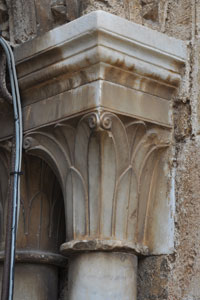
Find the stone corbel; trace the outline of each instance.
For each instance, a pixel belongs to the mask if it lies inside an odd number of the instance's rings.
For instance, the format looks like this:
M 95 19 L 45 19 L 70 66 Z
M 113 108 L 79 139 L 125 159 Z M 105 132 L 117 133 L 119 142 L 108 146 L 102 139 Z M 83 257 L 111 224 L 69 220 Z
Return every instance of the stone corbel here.
M 27 153 L 41 157 L 50 165 L 59 180 L 65 203 L 66 233 L 66 242 L 61 245 L 61 252 L 70 257 L 69 270 L 69 299 L 93 299 L 97 293 L 100 299 L 136 299 L 137 254 L 159 254 L 170 253 L 173 249 L 174 185 L 172 171 L 172 147 L 173 121 L 170 100 L 178 88 L 187 54 L 185 44 L 179 41 L 112 15 L 100 11 L 94 12 L 48 33 L 19 47 L 16 51 L 19 79 L 23 98 L 25 135 L 24 146 Z

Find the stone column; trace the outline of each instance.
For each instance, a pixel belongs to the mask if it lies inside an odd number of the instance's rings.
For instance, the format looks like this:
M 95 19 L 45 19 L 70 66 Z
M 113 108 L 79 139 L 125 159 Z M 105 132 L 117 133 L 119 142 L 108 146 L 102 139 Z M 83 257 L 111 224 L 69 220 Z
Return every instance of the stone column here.
M 162 172 L 165 162 L 164 158 L 169 146 L 168 131 L 157 126 L 102 110 L 96 110 L 78 119 L 75 125 L 68 121 L 55 126 L 42 129 L 38 132 L 31 133 L 26 137 L 24 146 L 27 152 L 33 153 L 35 149 L 51 152 L 52 166 L 56 164 L 60 172 L 65 200 L 66 231 L 67 241 L 61 247 L 61 252 L 70 258 L 69 266 L 68 299 L 79 299 L 83 292 L 82 299 L 104 299 L 108 297 L 112 299 L 126 299 L 136 299 L 137 258 L 135 254 L 148 254 L 148 249 L 146 245 L 149 237 L 149 228 L 151 224 L 152 208 L 155 197 L 160 198 L 156 189 L 162 187 L 163 176 Z M 108 288 L 102 289 L 107 281 Z
M 101 300 L 105 299 L 116 300 L 133 300 L 137 299 L 137 258 L 134 254 L 105 252 L 95 252 L 91 253 L 86 253 L 77 255 L 70 258 L 69 267 L 68 299 L 73 300 L 79 299 L 86 300 L 91 299 Z
M 63 200 L 59 185 L 53 173 L 46 163 L 37 158 L 31 157 L 24 155 L 23 162 L 23 176 L 21 179 L 21 204 L 17 238 L 16 253 L 15 278 L 14 295 L 14 300 L 47 300 L 57 300 L 58 292 L 58 272 L 60 267 L 66 264 L 66 259 L 59 254 L 59 247 L 65 237 L 63 206 Z M 6 193 L 0 195 L 1 203 L 5 202 L 2 211 L 1 219 L 4 229 L 1 236 L 1 246 L 0 259 L 2 262 L 4 255 L 4 245 L 6 226 L 6 213 L 7 201 L 5 201 L 7 193 L 6 186 L 3 184 Z M 0 181 L 4 180 L 8 182 L 8 175 L 6 178 L 2 168 L 0 172 Z M 0 290 L 2 281 L 3 265 L 1 261 L 0 270 Z
M 186 46 L 183 42 L 101 11 L 97 11 L 75 20 L 22 45 L 15 50 L 23 107 L 25 137 L 23 146 L 28 153 L 41 157 L 49 164 L 56 175 L 61 187 L 65 204 L 66 240 L 61 247 L 61 253 L 70 258 L 69 275 L 69 300 L 79 298 L 80 293 L 88 292 L 81 296 L 87 299 L 118 299 L 125 290 L 127 299 L 135 299 L 136 293 L 137 260 L 136 255 L 159 254 L 171 253 L 173 249 L 174 182 L 172 161 L 173 153 L 173 121 L 171 107 L 171 100 L 179 85 L 187 53 Z M 0 125 L 4 130 L 0 138 L 4 138 L 10 134 L 10 129 L 0 118 Z M 106 280 L 109 287 L 101 291 Z M 84 275 L 88 265 L 88 276 Z M 108 279 L 103 279 L 102 273 Z

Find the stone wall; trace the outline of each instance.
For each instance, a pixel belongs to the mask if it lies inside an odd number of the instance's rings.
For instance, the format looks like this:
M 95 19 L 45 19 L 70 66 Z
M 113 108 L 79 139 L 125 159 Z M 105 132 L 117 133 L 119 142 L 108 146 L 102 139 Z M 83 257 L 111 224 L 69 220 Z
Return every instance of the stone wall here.
M 9 39 L 9 18 L 7 6 L 5 1 L 4 0 L 0 0 L 0 31 L 2 32 L 2 36 L 5 38 Z
M 184 81 L 173 103 L 174 119 L 174 165 L 176 172 L 176 213 L 175 250 L 173 254 L 166 256 L 159 256 L 140 258 L 138 282 L 138 300 L 195 300 L 200 299 L 200 290 L 199 286 L 200 278 L 200 191 L 200 139 L 199 135 L 200 131 L 199 81 L 200 45 L 200 2 L 196 0 L 73 0 L 19 0 L 15 1 L 9 0 L 0 0 L 0 20 L 1 28 L 5 37 L 10 39 L 13 44 L 22 43 L 42 33 L 91 11 L 99 9 L 124 17 L 132 21 L 149 27 L 174 37 L 187 41 L 190 54 L 186 68 Z
M 27 0 L 20 0 L 16 1 L 8 0 L 0 0 L 0 21 L 2 25 L 2 30 L 6 30 L 4 23 L 7 21 L 7 14 L 9 14 L 10 38 L 13 43 L 21 43 L 55 27 L 70 21 L 82 15 L 95 10 L 103 10 L 117 15 L 126 18 L 131 21 L 144 25 L 180 39 L 187 40 L 192 40 L 192 31 L 194 31 L 195 18 L 197 22 L 199 17 L 194 15 L 196 9 L 198 14 L 198 7 L 195 7 L 194 0 L 179 0 L 174 1 L 170 0 L 49 0 Z M 197 32 L 198 30 L 198 23 L 197 25 Z

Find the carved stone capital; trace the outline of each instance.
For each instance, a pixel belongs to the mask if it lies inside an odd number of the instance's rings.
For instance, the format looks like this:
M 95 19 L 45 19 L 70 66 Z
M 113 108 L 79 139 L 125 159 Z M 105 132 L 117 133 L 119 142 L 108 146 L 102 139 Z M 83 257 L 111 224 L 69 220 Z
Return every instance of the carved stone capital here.
M 187 45 L 183 42 L 105 12 L 97 11 L 66 24 L 22 45 L 15 49 L 19 82 L 22 98 L 24 130 L 24 147 L 27 153 L 40 157 L 50 166 L 59 181 L 65 205 L 66 240 L 61 246 L 61 252 L 67 255 L 79 253 L 69 260 L 69 276 L 68 299 L 94 299 L 93 295 L 98 295 L 102 299 L 122 299 L 126 294 L 127 299 L 136 299 L 137 254 L 164 254 L 173 252 L 174 218 L 174 180 L 172 163 L 173 121 L 171 100 L 180 83 L 187 55 Z M 64 229 L 58 230 L 57 213 L 60 209 L 58 198 L 51 199 L 49 193 L 54 183 L 43 172 L 40 188 L 33 189 L 33 195 L 25 197 L 20 223 L 21 228 L 18 249 L 23 251 L 24 262 L 31 260 L 58 262 L 59 233 L 63 233 Z M 0 121 L 0 140 L 7 139 L 12 133 L 8 121 L 11 116 L 8 111 Z M 30 182 L 34 185 L 40 179 L 35 175 Z M 30 179 L 28 175 L 24 186 L 28 186 Z M 75 10 L 70 12 L 72 19 L 75 15 Z M 45 183 L 45 194 L 41 187 Z M 48 248 L 52 253 L 46 256 Z M 55 228 L 49 228 L 50 224 L 54 224 Z M 98 277 L 94 276 L 98 268 Z M 108 284 L 109 293 L 105 288 Z M 39 248 L 40 256 L 36 253 Z
M 22 164 L 23 176 L 21 176 L 21 187 L 20 212 L 18 226 L 16 249 L 16 263 L 32 263 L 62 266 L 65 264 L 66 259 L 58 253 L 60 245 L 64 240 L 65 236 L 63 205 L 62 193 L 56 178 L 52 171 L 46 163 L 37 158 L 31 157 L 24 155 Z M 0 144 L 0 226 L 0 263 L 4 259 L 6 228 L 8 197 L 9 190 L 8 185 L 10 165 L 10 143 Z
M 23 174 L 21 178 L 20 209 L 16 244 L 15 267 L 15 280 L 14 299 L 18 300 L 23 299 L 42 299 L 56 300 L 58 293 L 58 267 L 64 268 L 67 262 L 66 258 L 60 254 L 59 250 L 60 244 L 64 241 L 65 233 L 65 227 L 62 192 L 55 176 L 47 164 L 38 158 L 26 156 L 24 153 L 22 166 Z M 7 214 L 10 198 L 8 195 L 10 191 L 8 184 L 9 174 L 10 170 L 11 146 L 10 142 L 0 143 L 0 291 L 2 287 L 3 263 L 5 256 L 5 247 Z
M 56 124 L 27 134 L 24 140 L 24 147 L 28 153 L 40 156 L 50 164 L 60 180 L 65 201 L 65 206 L 67 241 L 61 248 L 63 252 L 104 250 L 113 251 L 121 249 L 138 253 L 148 253 L 154 238 L 151 231 L 155 221 L 154 210 L 158 210 L 159 205 L 163 206 L 163 197 L 170 186 L 167 169 L 169 172 L 168 160 L 170 141 L 170 130 L 132 118 L 121 116 L 105 110 L 95 110 L 77 119 Z
M 52 168 L 60 183 L 65 202 L 66 231 L 67 235 L 66 242 L 61 248 L 64 253 L 80 248 L 94 250 L 119 249 L 143 253 L 170 253 L 173 248 L 174 181 L 171 163 L 173 124 L 171 99 L 179 86 L 187 56 L 187 45 L 183 42 L 105 12 L 97 11 L 66 24 L 22 45 L 15 49 L 18 75 L 22 98 L 25 137 L 24 148 L 29 153 L 43 158 Z M 5 129 L 0 135 L 0 139 L 5 139 L 12 133 L 5 120 L 0 118 L 0 127 Z

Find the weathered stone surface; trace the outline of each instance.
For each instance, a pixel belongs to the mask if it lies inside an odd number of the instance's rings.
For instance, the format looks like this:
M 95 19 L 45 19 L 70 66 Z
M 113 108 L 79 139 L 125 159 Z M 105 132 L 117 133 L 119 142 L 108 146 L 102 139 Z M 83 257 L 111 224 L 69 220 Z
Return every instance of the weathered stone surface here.
M 53 19 L 53 23 L 54 23 L 56 27 L 56 25 L 60 25 L 67 22 L 67 12 L 66 1 L 64 0 L 53 0 L 51 6 L 51 10 Z
M 155 0 L 94 0 L 56 0 L 46 1 L 48 0 L 36 1 L 34 5 L 32 0 L 22 2 L 25 0 L 18 0 L 17 5 L 13 2 L 9 0 L 6 1 L 8 5 L 9 13 L 6 12 L 5 2 L 2 0 L 2 5 L 3 19 L 7 21 L 2 23 L 3 28 L 6 28 L 5 33 L 8 37 L 7 30 L 8 32 L 8 16 L 9 14 L 10 34 L 10 38 L 13 43 L 21 43 L 53 28 L 95 10 L 103 10 L 125 18 L 135 22 L 166 33 L 177 38 L 188 39 L 191 37 L 192 18 L 192 2 L 189 0 L 180 1 L 164 0 L 159 1 Z
M 152 257 L 147 257 L 139 258 L 138 265 L 139 266 L 138 271 L 138 300 L 162 300 L 175 299 L 172 297 L 173 298 L 168 298 L 168 278 L 170 271 L 168 260 L 165 256 L 150 256 Z
M 0 3 L 0 29 L 2 33 L 2 36 L 7 39 L 9 38 L 9 26 L 8 21 L 9 19 L 8 8 L 7 8 L 5 0 L 1 0 Z
M 68 298 L 66 299 L 73 300 L 81 299 L 84 300 L 103 300 L 107 299 L 112 300 L 136 300 L 137 298 L 136 294 L 137 268 L 137 258 L 135 255 L 124 253 L 110 253 L 96 252 L 94 253 L 87 253 L 81 254 L 71 257 L 69 264 Z
M 199 129 L 199 48 L 200 7 L 199 1 L 183 0 L 143 1 L 137 0 L 127 1 L 118 1 L 114 0 L 104 1 L 94 1 L 84 0 L 79 2 L 79 15 L 98 9 L 105 10 L 124 17 L 133 21 L 155 29 L 177 38 L 189 41 L 191 51 L 191 55 L 189 63 L 189 75 L 187 83 L 187 94 L 183 90 L 178 94 L 182 96 L 177 98 L 174 107 L 175 137 L 174 144 L 176 149 L 174 159 L 175 161 L 178 154 L 179 160 L 176 175 L 176 199 L 178 206 L 176 213 L 177 222 L 176 220 L 177 235 L 175 236 L 176 246 L 176 254 L 169 257 L 148 257 L 139 262 L 139 270 L 142 275 L 142 280 L 139 285 L 140 289 L 138 297 L 139 300 L 153 299 L 184 300 L 188 299 L 193 300 L 199 299 L 199 274 L 198 270 L 200 265 L 199 258 L 199 231 L 200 227 L 199 222 L 199 209 L 198 205 L 199 193 L 198 175 L 199 171 L 199 145 L 198 141 Z M 36 35 L 35 25 L 32 25 L 32 20 L 10 10 L 9 12 L 11 40 L 16 42 L 21 42 L 26 39 L 30 39 Z M 56 2 L 57 7 L 52 14 L 51 28 L 67 22 L 66 13 L 66 2 L 64 1 L 49 1 L 49 6 Z M 25 19 L 24 28 L 34 28 L 34 30 L 29 30 L 25 38 L 21 37 L 17 38 L 22 30 L 17 23 L 16 34 L 13 30 L 13 15 L 19 23 Z M 8 110 L 6 106 L 1 104 L 0 117 L 1 119 L 5 116 L 4 111 Z M 159 266 L 168 264 L 165 269 Z M 33 9 L 33 15 L 35 19 L 35 12 Z M 19 7 L 21 1 L 17 1 Z M 1 131 L 6 130 L 1 127 Z M 6 22 L 4 26 L 8 26 Z M 170 285 L 168 283 L 170 277 Z
M 169 1 L 168 4 L 165 31 L 168 35 L 173 36 L 177 38 L 185 40 L 189 40 L 192 36 L 193 26 L 192 27 L 193 15 L 193 1 L 189 0 L 177 1 Z
M 79 114 L 82 110 L 88 110 L 100 107 L 119 111 L 123 114 L 133 116 L 166 126 L 171 126 L 170 101 L 172 95 L 180 81 L 180 75 L 186 55 L 186 48 L 183 43 L 127 21 L 116 17 L 103 12 L 92 13 L 53 31 L 41 37 L 16 48 L 15 54 L 17 60 L 19 79 L 24 109 L 24 131 L 62 119 L 67 118 L 71 115 Z M 147 103 L 152 109 L 146 109 Z M 43 88 L 38 90 L 38 83 Z M 92 35 L 87 33 L 92 31 Z
M 178 150 L 177 165 L 177 171 L 176 182 L 177 186 L 176 197 L 177 200 L 176 209 L 177 214 L 176 219 L 176 250 L 174 260 L 170 265 L 171 269 L 169 278 L 170 278 L 168 286 L 170 299 L 178 300 L 181 299 L 200 299 L 200 290 L 199 286 L 200 276 L 199 266 L 200 260 L 200 241 L 199 237 L 200 221 L 200 201 L 199 203 L 200 193 L 199 185 L 200 177 L 200 159 L 199 152 L 200 142 L 198 137 L 194 141 L 187 139 L 185 143 L 181 144 Z
M 198 34 L 198 37 L 194 40 L 191 51 L 191 62 L 192 64 L 191 69 L 191 100 L 190 98 L 192 116 L 191 121 L 193 129 L 193 132 L 195 135 L 200 133 L 200 84 L 199 86 L 200 78 L 200 39 Z M 199 14 L 200 16 L 200 11 Z
M 19 225 L 17 240 L 17 249 L 26 251 L 27 250 L 34 252 L 55 253 L 59 253 L 59 249 L 60 245 L 65 238 L 65 223 L 64 218 L 62 193 L 57 180 L 54 174 L 46 163 L 35 157 L 24 156 L 23 163 L 23 171 L 24 175 L 21 179 L 21 212 L 19 220 Z
M 42 33 L 49 31 L 52 27 L 53 20 L 51 8 L 49 0 L 42 0 L 42 3 L 41 0 L 34 0 L 35 6 L 36 17 L 37 25 L 37 35 L 39 35 Z
M 168 169 L 168 152 L 170 131 L 138 120 L 121 117 L 113 113 L 101 110 L 86 114 L 77 120 L 74 127 L 73 122 L 64 122 L 28 133 L 24 141 L 24 147 L 28 153 L 38 155 L 51 164 L 60 182 L 65 199 L 66 223 L 66 244 L 62 245 L 61 250 L 65 253 L 75 250 L 87 251 L 123 249 L 144 252 L 143 247 L 147 245 L 150 253 L 171 253 L 173 246 L 173 224 L 172 220 L 173 208 L 173 199 L 171 195 L 173 191 L 173 185 L 169 179 L 170 169 Z M 74 246 L 73 240 L 77 242 Z M 112 244 L 110 240 L 115 240 Z
M 92 0 L 88 0 L 87 3 L 82 6 L 82 14 L 86 14 L 89 12 L 97 10 L 103 10 L 111 13 L 125 18 L 130 19 L 129 1 L 125 0 L 97 0 L 99 1 Z
M 176 183 L 176 218 L 175 253 L 169 256 L 151 257 L 139 259 L 138 300 L 149 299 L 171 299 L 176 300 L 185 299 L 190 299 L 195 300 L 200 298 L 199 280 L 200 280 L 199 266 L 200 260 L 200 242 L 199 238 L 200 218 L 200 206 L 199 201 L 200 193 L 199 189 L 200 171 L 200 165 L 199 150 L 200 142 L 198 137 L 196 141 L 186 138 L 185 141 L 181 140 L 181 144 L 178 147 Z
M 16 44 L 17 43 L 22 43 L 36 36 L 37 30 L 37 25 L 36 14 L 35 5 L 33 1 L 29 1 L 23 0 L 17 1 L 7 0 L 9 15 L 10 37 L 12 43 Z
M 44 161 L 34 157 L 30 157 L 23 155 L 23 175 L 21 185 L 21 206 L 18 227 L 16 251 L 16 264 L 15 299 L 24 299 L 57 300 L 58 286 L 58 267 L 66 265 L 66 259 L 59 254 L 59 250 L 60 244 L 65 240 L 65 226 L 63 205 L 62 194 L 59 185 L 55 176 L 49 167 Z M 2 269 L 5 246 L 6 228 L 7 202 L 7 185 L 9 174 L 9 156 L 10 152 L 8 143 L 0 145 L 0 291 L 1 289 Z
M 192 129 L 191 124 L 191 107 L 189 101 L 185 103 L 184 103 L 181 101 L 175 101 L 174 104 L 174 134 L 177 142 L 185 140 L 185 138 L 188 138 L 191 134 Z
M 99 11 L 90 14 L 45 34 L 16 48 L 15 53 L 21 94 L 24 119 L 24 132 L 63 119 L 69 118 L 72 114 L 77 116 L 82 110 L 87 111 L 101 107 L 119 112 L 126 115 L 169 127 L 172 127 L 171 106 L 170 99 L 180 83 L 181 74 L 187 55 L 187 50 L 185 44 L 172 38 L 104 12 Z M 0 120 L 0 125 L 2 129 L 0 133 L 0 140 L 12 135 L 12 129 L 8 120 L 12 120 L 12 114 L 9 110 Z
M 6 220 L 8 204 L 8 199 L 9 175 L 11 156 L 11 143 L 9 142 L 5 142 L 7 143 L 2 143 L 0 146 L 0 174 L 1 172 L 0 181 L 0 252 L 5 247 L 6 227 Z
M 27 263 L 29 264 L 20 263 L 16 263 L 15 273 L 15 280 L 14 299 L 17 300 L 47 300 L 45 299 L 52 300 L 57 300 L 58 288 L 58 271 L 57 267 L 53 266 Z M 0 265 L 0 289 L 1 291 L 2 273 L 2 265 Z
M 174 189 L 169 148 L 171 140 L 172 117 L 170 100 L 180 81 L 182 69 L 187 55 L 185 44 L 167 36 L 103 12 L 94 12 L 55 30 L 16 49 L 19 76 L 24 108 L 24 128 L 27 134 L 23 145 L 28 153 L 38 155 L 49 163 L 59 179 L 65 200 L 66 224 L 66 243 L 62 245 L 61 251 L 69 256 L 74 251 L 107 251 L 104 255 L 109 256 L 109 251 L 130 251 L 145 255 L 147 246 L 150 253 L 171 253 L 173 249 L 173 239 Z M 79 290 L 71 286 L 73 299 L 79 297 Z M 69 273 L 73 274 L 78 267 L 73 266 Z M 55 103 L 57 108 L 50 105 L 51 101 Z M 122 290 L 126 284 L 122 279 Z M 91 297 L 91 288 L 88 293 Z M 120 291 L 118 296 L 122 297 Z
M 33 253 L 33 258 L 35 261 L 34 253 L 38 252 L 38 259 L 40 256 L 40 252 L 47 253 L 58 253 L 60 245 L 65 239 L 63 204 L 62 195 L 60 188 L 55 176 L 46 163 L 37 158 L 30 156 L 23 156 L 23 171 L 24 175 L 21 181 L 21 208 L 19 220 L 17 242 L 17 250 L 19 250 L 19 259 L 24 257 L 22 252 L 25 251 L 26 260 L 31 259 L 31 255 L 28 255 L 27 249 Z M 3 251 L 5 232 L 3 229 L 6 223 L 6 206 L 5 199 L 7 191 L 4 181 L 9 178 L 10 148 L 9 152 L 7 144 L 2 144 L 0 149 L 1 177 L 0 183 L 2 192 L 0 196 L 0 202 L 1 212 L 4 217 L 1 217 L 2 227 L 1 225 L 0 245 L 2 245 L 0 251 Z M 50 184 L 51 189 L 48 188 Z
M 15 52 L 24 108 L 24 130 L 27 134 L 24 143 L 25 150 L 33 154 L 38 154 L 51 165 L 59 179 L 65 199 L 67 242 L 74 240 L 100 240 L 115 239 L 123 250 L 123 244 L 133 250 L 136 244 L 149 247 L 149 253 L 171 253 L 173 246 L 173 235 L 174 191 L 171 173 L 170 150 L 172 121 L 171 114 L 171 99 L 180 81 L 182 69 L 187 55 L 187 50 L 183 42 L 99 10 L 54 30 L 17 48 Z M 65 253 L 69 247 L 68 243 L 62 249 Z

